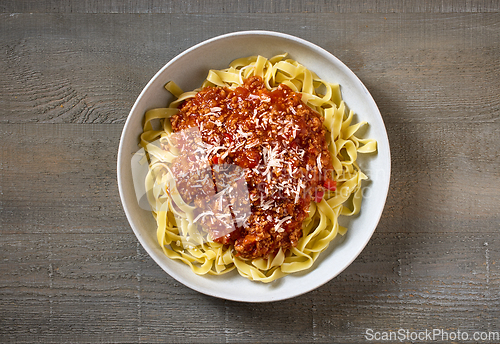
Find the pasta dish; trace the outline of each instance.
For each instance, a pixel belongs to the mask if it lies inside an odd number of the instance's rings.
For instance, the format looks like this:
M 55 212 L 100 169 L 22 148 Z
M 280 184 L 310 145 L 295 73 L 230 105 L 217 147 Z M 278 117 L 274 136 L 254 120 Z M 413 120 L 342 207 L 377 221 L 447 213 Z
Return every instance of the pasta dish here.
M 149 169 L 146 178 L 147 197 L 157 224 L 157 239 L 165 254 L 190 266 L 194 273 L 218 275 L 234 270 L 248 279 L 267 283 L 291 273 L 309 269 L 336 236 L 345 234 L 347 230 L 338 223 L 339 215 L 350 216 L 359 213 L 362 199 L 361 181 L 367 179 L 356 162 L 358 153 L 376 152 L 376 140 L 356 137 L 358 131 L 366 122 L 353 123 L 354 114 L 342 100 L 339 85 L 325 81 L 299 63 L 282 54 L 269 58 L 254 56 L 234 60 L 225 70 L 210 70 L 206 79 L 198 90 L 184 92 L 172 81 L 164 87 L 177 98 L 167 107 L 146 111 L 140 145 L 144 148 Z

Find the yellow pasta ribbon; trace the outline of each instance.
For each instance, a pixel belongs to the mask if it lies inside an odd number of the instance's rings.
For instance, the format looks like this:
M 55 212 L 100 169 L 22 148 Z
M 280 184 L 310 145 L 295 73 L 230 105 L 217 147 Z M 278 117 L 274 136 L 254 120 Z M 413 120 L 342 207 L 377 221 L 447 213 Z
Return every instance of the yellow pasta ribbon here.
M 233 89 L 252 76 L 262 76 L 266 88 L 271 90 L 283 83 L 296 92 L 300 92 L 305 103 L 324 117 L 324 126 L 327 131 L 326 139 L 331 157 L 337 187 L 337 191 L 327 191 L 320 203 L 311 202 L 308 218 L 303 221 L 302 228 L 303 234 L 296 246 L 286 251 L 280 250 L 270 257 L 245 260 L 234 256 L 231 247 L 214 242 L 200 234 L 193 220 L 194 207 L 186 204 L 177 191 L 175 180 L 167 165 L 180 153 L 164 150 L 161 145 L 151 144 L 156 140 L 168 140 L 172 130 L 169 118 L 178 112 L 177 107 L 186 100 L 195 96 L 199 90 L 185 92 L 171 80 L 164 87 L 177 98 L 168 107 L 148 110 L 145 115 L 143 132 L 140 137 L 140 144 L 148 153 L 150 169 L 145 181 L 147 193 L 157 224 L 157 240 L 166 256 L 188 265 L 195 274 L 221 275 L 235 270 L 242 276 L 251 280 L 268 283 L 292 273 L 309 269 L 337 235 L 344 235 L 348 229 L 338 224 L 339 216 L 354 216 L 360 212 L 362 200 L 362 181 L 368 179 L 356 163 L 359 153 L 373 153 L 378 149 L 376 140 L 357 137 L 359 129 L 368 124 L 364 122 L 353 123 L 355 115 L 342 100 L 340 86 L 322 79 L 304 66 L 290 58 L 285 53 L 268 58 L 261 56 L 244 57 L 232 61 L 226 70 L 210 70 L 201 87 L 212 86 L 227 87 Z M 164 130 L 154 130 L 154 120 L 159 120 Z

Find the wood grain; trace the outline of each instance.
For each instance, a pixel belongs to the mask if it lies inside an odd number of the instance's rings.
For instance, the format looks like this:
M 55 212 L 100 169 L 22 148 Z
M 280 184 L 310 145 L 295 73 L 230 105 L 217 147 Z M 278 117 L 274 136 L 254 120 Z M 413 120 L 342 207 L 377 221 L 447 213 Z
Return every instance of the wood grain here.
M 500 20 L 497 1 L 444 1 L 402 5 L 398 2 L 279 2 L 104 2 L 2 1 L 0 7 L 1 56 L 0 61 L 0 303 L 0 342 L 284 342 L 363 343 L 366 328 L 382 331 L 441 329 L 451 331 L 500 331 L 500 206 Z M 238 303 L 211 298 L 190 290 L 165 274 L 141 247 L 128 224 L 120 204 L 116 179 L 116 156 L 120 134 L 128 112 L 144 85 L 168 60 L 194 44 L 223 33 L 249 29 L 279 30 L 310 40 L 336 55 L 360 77 L 378 103 L 388 131 L 392 155 L 392 182 L 385 210 L 374 236 L 360 256 L 340 276 L 312 292 L 283 302 L 267 304 Z
M 394 116 L 413 120 L 456 121 L 462 118 L 485 120 L 492 120 L 499 107 L 498 93 L 499 51 L 498 14 L 413 15 L 399 14 L 386 15 L 356 14 L 334 20 L 327 14 L 290 14 L 291 20 L 275 21 L 271 15 L 118 15 L 110 23 L 107 15 L 83 15 L 21 14 L 3 16 L 0 25 L 3 34 L 2 43 L 6 48 L 0 66 L 4 72 L 0 77 L 0 85 L 3 90 L 0 100 L 6 107 L 2 122 L 93 123 L 122 123 L 140 90 L 163 65 L 176 55 L 194 44 L 214 36 L 236 30 L 261 29 L 284 31 L 317 43 L 337 56 L 357 74 L 374 94 L 384 116 Z M 408 114 L 392 114 L 388 96 Z M 447 106 L 454 116 L 441 116 L 439 106 Z M 450 79 L 464 81 L 450 88 Z M 175 39 L 182 33 L 190 40 Z M 206 29 L 199 31 L 196 25 L 201 25 Z
M 214 14 L 219 13 L 416 13 L 421 12 L 444 13 L 454 13 L 499 12 L 500 8 L 498 1 L 492 0 L 447 0 L 415 1 L 403 2 L 395 0 L 375 1 L 376 0 L 364 1 L 335 0 L 331 1 L 292 1 L 284 0 L 262 1 L 243 0 L 235 1 L 227 0 L 181 1 L 176 0 L 164 1 L 160 0 L 140 1 L 135 0 L 117 1 L 110 0 L 102 1 L 82 1 L 74 0 L 58 1 L 52 0 L 48 1 L 26 0 L 5 0 L 0 3 L 0 11 L 6 13 L 200 13 L 205 14 L 210 13 Z

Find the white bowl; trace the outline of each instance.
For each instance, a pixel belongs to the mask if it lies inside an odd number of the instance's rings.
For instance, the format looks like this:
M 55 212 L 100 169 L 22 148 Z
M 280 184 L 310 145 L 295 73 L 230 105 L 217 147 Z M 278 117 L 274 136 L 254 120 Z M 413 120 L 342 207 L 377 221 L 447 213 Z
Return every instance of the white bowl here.
M 390 176 L 390 152 L 386 130 L 380 113 L 371 95 L 355 74 L 333 55 L 321 48 L 303 39 L 280 33 L 264 31 L 242 31 L 219 36 L 196 45 L 171 60 L 150 80 L 137 99 L 124 126 L 119 147 L 117 168 L 119 192 L 128 221 L 143 247 L 162 269 L 178 281 L 199 292 L 216 297 L 237 301 L 264 302 L 287 299 L 310 291 L 326 283 L 343 271 L 361 252 L 374 232 L 383 210 L 389 186 Z M 364 136 L 378 140 L 378 153 L 359 158 L 360 166 L 370 178 L 370 182 L 364 184 L 364 197 L 360 214 L 342 223 L 348 227 L 347 234 L 331 243 L 329 247 L 308 271 L 292 274 L 268 284 L 253 282 L 239 275 L 236 271 L 220 276 L 198 276 L 186 265 L 165 256 L 156 239 L 156 223 L 150 211 L 141 209 L 136 199 L 132 177 L 131 164 L 132 155 L 138 150 L 138 138 L 142 131 L 142 120 L 146 110 L 157 107 L 165 107 L 173 98 L 163 87 L 168 81 L 173 80 L 185 91 L 199 87 L 210 69 L 224 69 L 233 59 L 254 55 L 269 57 L 285 52 L 327 81 L 340 84 L 343 98 L 348 106 L 357 114 L 357 119 L 367 121 L 369 128 Z

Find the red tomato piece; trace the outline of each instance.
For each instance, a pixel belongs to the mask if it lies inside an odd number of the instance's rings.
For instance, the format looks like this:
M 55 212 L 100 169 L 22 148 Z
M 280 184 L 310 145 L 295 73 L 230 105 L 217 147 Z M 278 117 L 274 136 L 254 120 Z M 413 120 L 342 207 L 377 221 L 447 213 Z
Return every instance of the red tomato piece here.
M 232 142 L 230 143 L 234 142 L 233 136 L 229 135 L 231 134 L 225 133 L 222 135 L 230 141 L 228 142 Z
M 337 185 L 336 181 L 329 179 L 328 179 L 324 182 L 323 186 L 327 189 L 331 191 L 336 191 Z
M 316 192 L 315 197 L 315 202 L 317 203 L 321 202 L 322 199 L 324 195 L 324 190 L 320 189 L 319 188 Z

